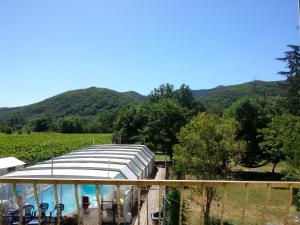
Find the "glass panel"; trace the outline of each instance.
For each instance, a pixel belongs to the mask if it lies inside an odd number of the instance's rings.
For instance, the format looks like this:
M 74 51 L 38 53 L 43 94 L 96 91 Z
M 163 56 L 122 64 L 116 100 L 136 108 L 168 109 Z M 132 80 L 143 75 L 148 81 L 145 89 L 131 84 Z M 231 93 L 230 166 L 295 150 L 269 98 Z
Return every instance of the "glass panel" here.
M 131 161 L 128 163 L 128 167 L 139 177 L 141 175 L 142 171 L 139 167 L 137 167 L 135 163 Z
M 139 154 L 135 156 L 142 162 L 145 167 L 148 163 L 148 162 Z

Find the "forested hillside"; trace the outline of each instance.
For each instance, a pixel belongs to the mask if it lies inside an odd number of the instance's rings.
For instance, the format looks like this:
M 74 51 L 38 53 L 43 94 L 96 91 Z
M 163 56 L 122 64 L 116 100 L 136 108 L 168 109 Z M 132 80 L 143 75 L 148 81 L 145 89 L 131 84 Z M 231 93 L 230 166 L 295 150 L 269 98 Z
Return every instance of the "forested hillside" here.
M 240 98 L 244 96 L 274 96 L 280 94 L 284 94 L 284 90 L 283 86 L 285 81 L 263 82 L 265 81 L 253 81 L 237 85 L 223 86 L 219 86 L 215 88 L 204 90 L 194 90 L 193 93 L 194 97 L 195 97 L 201 101 L 209 112 L 223 113 L 224 109 L 228 107 L 234 102 Z
M 125 92 L 118 92 L 113 90 L 102 88 L 91 87 L 91 88 L 69 91 L 49 98 L 37 103 L 21 107 L 9 108 L 0 108 L 0 130 L 5 130 L 9 127 L 8 132 L 11 130 L 19 130 L 24 128 L 35 131 L 44 131 L 48 130 L 71 133 L 75 132 L 111 132 L 119 110 L 133 104 L 140 104 L 149 101 L 148 97 L 133 91 Z M 203 90 L 193 90 L 192 93 L 195 98 L 203 104 L 207 111 L 222 114 L 224 110 L 235 101 L 244 96 L 270 96 L 282 94 L 284 89 L 282 88 L 283 82 L 272 82 L 255 81 L 242 84 L 227 86 L 220 86 L 215 88 Z
M 32 117 L 39 117 L 37 116 L 47 115 L 53 118 L 59 118 L 67 116 L 89 116 L 94 115 L 100 112 L 100 111 L 117 108 L 120 108 L 132 103 L 144 101 L 147 98 L 135 92 L 123 92 L 123 93 L 103 88 L 90 87 L 92 88 L 69 91 L 55 96 L 47 99 L 41 102 L 26 106 L 22 107 L 12 108 L 0 108 L 0 121 L 4 121 L 9 119 L 13 117 L 17 117 L 20 119 L 26 119 Z

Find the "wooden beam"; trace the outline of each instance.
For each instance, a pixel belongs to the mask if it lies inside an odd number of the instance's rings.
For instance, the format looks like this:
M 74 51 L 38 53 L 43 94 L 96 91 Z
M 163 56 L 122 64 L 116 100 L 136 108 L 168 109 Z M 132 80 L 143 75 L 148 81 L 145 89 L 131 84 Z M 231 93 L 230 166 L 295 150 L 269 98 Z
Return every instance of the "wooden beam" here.
M 184 187 L 183 185 L 180 189 L 180 203 L 179 218 L 179 223 L 177 224 L 182 225 L 182 215 L 184 199 Z
M 221 225 L 225 224 L 224 223 L 224 216 L 226 203 L 228 192 L 227 193 L 227 188 L 226 184 L 224 184 L 222 201 L 221 216 Z
M 118 184 L 117 187 L 117 207 L 118 215 L 117 213 L 118 219 L 117 224 L 120 225 L 121 223 L 121 207 L 120 203 L 121 205 L 120 200 L 121 197 L 120 192 L 120 184 Z
M 78 222 L 76 223 L 79 225 L 81 224 L 81 217 L 80 213 L 81 215 L 81 210 L 79 201 L 78 192 L 78 184 L 76 184 L 78 183 L 74 184 L 74 193 L 76 202 L 77 210 L 77 215 L 78 213 L 77 218 Z
M 60 225 L 61 223 L 61 211 L 59 205 L 59 201 L 57 191 L 57 185 L 55 182 L 53 185 L 53 190 L 55 202 L 57 210 L 57 224 Z
M 99 222 L 98 220 L 99 225 L 102 225 L 102 215 L 101 204 L 102 198 L 100 201 L 99 192 L 99 185 L 97 182 L 96 187 L 96 197 L 98 209 Z M 101 186 L 101 194 L 102 192 L 103 186 Z M 101 195 L 102 197 L 102 194 Z
M 141 205 L 141 188 L 142 187 L 138 186 L 138 225 L 140 225 L 140 220 L 141 222 L 140 218 L 141 219 L 140 217 Z
M 295 188 L 300 188 L 300 182 L 273 181 L 243 181 L 221 180 L 134 180 L 112 179 L 81 179 L 59 178 L 18 178 L 9 177 L 2 178 L 4 177 L 0 178 L 0 183 L 11 183 L 24 184 L 28 183 L 47 184 L 74 184 L 75 182 L 80 185 L 85 184 L 91 184 L 95 185 L 97 183 L 105 185 L 116 185 L 118 184 L 131 186 L 129 185 L 144 186 L 159 185 L 175 187 L 179 187 L 183 186 L 190 187 L 223 187 L 225 183 L 227 186 L 244 187 L 246 183 L 250 186 L 254 188 L 260 188 L 265 189 L 269 183 L 273 188 L 284 188 L 288 189 L 291 184 Z
M 249 185 L 247 184 L 245 184 L 245 196 L 243 208 L 242 213 L 242 221 L 241 225 L 244 225 L 245 217 L 246 207 L 248 206 L 249 196 Z
M 23 224 L 23 215 L 22 210 L 23 212 L 22 200 L 19 195 L 18 196 L 16 185 L 18 184 L 14 183 L 13 184 L 13 190 L 16 200 L 19 210 L 19 223 L 22 224 Z
M 41 225 L 42 219 L 41 220 L 42 216 L 42 212 L 40 207 L 40 203 L 37 190 L 37 184 L 33 184 L 34 193 L 34 197 L 36 204 L 38 208 L 38 221 L 39 225 Z

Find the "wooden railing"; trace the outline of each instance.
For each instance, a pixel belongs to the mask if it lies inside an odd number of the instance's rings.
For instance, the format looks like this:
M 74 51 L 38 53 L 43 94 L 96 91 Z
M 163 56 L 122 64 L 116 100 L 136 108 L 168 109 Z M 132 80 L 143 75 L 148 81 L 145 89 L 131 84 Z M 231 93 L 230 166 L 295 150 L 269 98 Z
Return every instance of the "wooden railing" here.
M 100 198 L 101 194 L 98 189 L 99 185 L 112 185 L 116 187 L 117 199 L 116 203 L 117 205 L 117 218 L 116 223 L 121 224 L 121 204 L 120 186 L 131 186 L 137 189 L 138 205 L 137 225 L 141 224 L 141 218 L 140 214 L 141 208 L 141 190 L 146 187 L 149 187 L 146 189 L 156 188 L 159 201 L 159 208 L 162 209 L 162 195 L 166 187 L 178 187 L 180 190 L 179 224 L 182 224 L 182 217 L 184 201 L 184 193 L 186 189 L 193 188 L 205 188 L 209 187 L 222 188 L 223 192 L 221 203 L 220 223 L 224 225 L 224 214 L 227 199 L 230 188 L 238 187 L 244 189 L 244 198 L 240 200 L 243 201 L 243 206 L 241 210 L 241 224 L 244 224 L 245 214 L 249 200 L 249 189 L 258 189 L 266 191 L 266 196 L 261 214 L 260 223 L 263 224 L 264 219 L 264 213 L 270 201 L 271 195 L 271 189 L 283 189 L 287 190 L 284 224 L 289 224 L 289 217 L 292 204 L 293 189 L 300 189 L 300 182 L 279 182 L 257 181 L 229 181 L 207 180 L 124 180 L 102 179 L 42 179 L 44 178 L 36 179 L 24 178 L 20 179 L 12 178 L 0 178 L 0 184 L 12 184 L 14 194 L 19 210 L 22 209 L 22 201 L 18 195 L 16 186 L 20 184 L 33 184 L 33 192 L 36 205 L 39 205 L 40 201 L 38 195 L 37 184 L 47 184 L 53 186 L 55 204 L 59 210 L 59 200 L 57 192 L 57 185 L 66 184 L 74 184 L 74 189 L 76 206 L 78 217 L 78 224 L 82 223 L 80 202 L 78 195 L 78 185 L 82 185 L 91 184 L 96 186 L 96 198 L 98 206 L 98 224 L 102 224 L 101 200 Z M 1 208 L 0 213 L 0 225 L 4 224 L 3 219 L 3 211 Z M 39 210 L 38 216 L 40 224 L 42 219 L 41 210 Z M 61 224 L 60 217 L 60 212 L 58 209 L 58 224 Z M 21 210 L 20 211 L 19 221 L 23 221 Z M 159 218 L 158 224 L 162 223 L 161 218 Z M 147 206 L 147 214 L 148 216 L 148 205 Z M 147 224 L 149 223 L 147 216 Z M 148 204 L 148 198 L 146 203 Z

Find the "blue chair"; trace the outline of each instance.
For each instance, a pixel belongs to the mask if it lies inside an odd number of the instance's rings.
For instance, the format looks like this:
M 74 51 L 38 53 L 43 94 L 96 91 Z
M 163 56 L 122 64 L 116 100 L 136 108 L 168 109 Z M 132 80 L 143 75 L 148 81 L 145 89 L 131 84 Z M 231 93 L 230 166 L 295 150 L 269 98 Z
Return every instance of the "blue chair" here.
M 49 204 L 47 203 L 41 203 L 39 207 L 41 211 L 41 222 L 42 224 L 46 224 L 47 222 L 46 212 L 47 212 L 49 208 Z M 39 224 L 39 214 L 38 216 L 39 211 L 37 209 L 34 213 L 34 218 L 30 221 L 29 221 L 28 225 L 34 225 Z
M 25 205 L 23 208 L 23 223 L 25 224 L 32 220 L 34 215 L 34 206 L 32 205 Z
M 15 210 L 17 211 L 13 211 L 11 214 L 11 218 L 10 223 L 12 225 L 20 225 L 21 223 L 19 221 L 19 210 Z
M 20 211 L 18 210 L 12 211 L 8 211 L 4 217 L 4 224 L 11 225 L 19 225 L 26 224 L 33 218 L 34 206 L 30 205 L 25 205 L 27 206 L 24 206 L 22 211 L 23 215 L 23 220 L 20 224 L 19 218 L 20 220 Z
M 49 223 L 52 223 L 57 224 L 58 217 L 57 212 L 57 206 L 55 206 L 55 208 L 50 213 Z M 64 204 L 60 203 L 58 206 L 60 210 L 61 214 L 60 212 L 60 218 L 62 222 L 62 212 L 64 209 Z
M 12 216 L 12 212 L 14 212 L 10 209 L 6 209 L 8 210 L 4 213 L 3 218 L 3 222 L 5 225 L 10 224 L 11 224 Z

